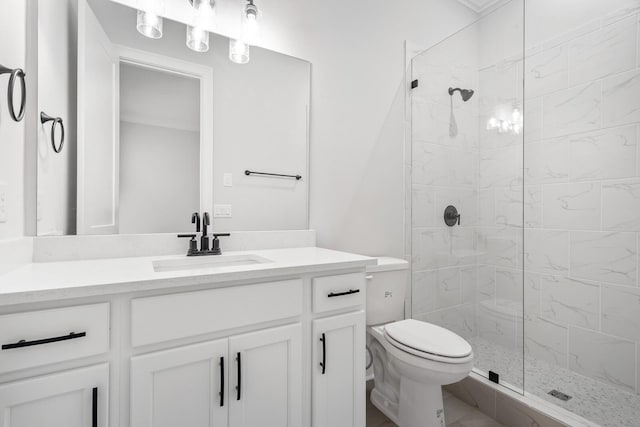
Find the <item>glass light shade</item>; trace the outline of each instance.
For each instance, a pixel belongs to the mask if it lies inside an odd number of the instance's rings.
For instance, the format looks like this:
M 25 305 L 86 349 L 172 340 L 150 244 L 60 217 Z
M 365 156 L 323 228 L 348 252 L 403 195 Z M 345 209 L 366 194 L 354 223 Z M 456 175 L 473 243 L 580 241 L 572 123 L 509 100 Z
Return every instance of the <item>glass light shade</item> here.
M 154 39 L 158 39 L 162 37 L 163 33 L 163 18 L 152 12 L 137 10 L 137 29 L 139 33 L 147 37 Z
M 214 0 L 191 0 L 192 6 L 199 12 L 211 12 L 214 8 L 215 4 Z
M 250 58 L 250 48 L 248 44 L 240 40 L 230 39 L 229 42 L 229 59 L 233 62 L 239 64 L 245 64 L 249 62 Z
M 209 32 L 201 28 L 197 27 L 187 26 L 187 39 L 186 43 L 189 48 L 194 51 L 199 52 L 207 52 L 209 49 Z

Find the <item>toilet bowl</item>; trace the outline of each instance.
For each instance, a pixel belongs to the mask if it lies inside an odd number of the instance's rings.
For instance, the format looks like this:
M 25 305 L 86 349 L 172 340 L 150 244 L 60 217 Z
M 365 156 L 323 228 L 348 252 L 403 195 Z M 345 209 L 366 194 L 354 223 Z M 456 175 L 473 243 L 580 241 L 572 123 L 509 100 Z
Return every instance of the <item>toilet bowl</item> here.
M 473 366 L 473 353 L 470 344 L 458 335 L 442 327 L 413 319 L 402 320 L 404 316 L 404 302 L 408 265 L 407 261 L 388 258 L 379 258 L 378 265 L 368 269 L 367 304 L 367 340 L 374 370 L 374 387 L 371 394 L 371 402 L 390 419 L 401 427 L 445 427 L 441 386 L 462 380 L 469 374 Z

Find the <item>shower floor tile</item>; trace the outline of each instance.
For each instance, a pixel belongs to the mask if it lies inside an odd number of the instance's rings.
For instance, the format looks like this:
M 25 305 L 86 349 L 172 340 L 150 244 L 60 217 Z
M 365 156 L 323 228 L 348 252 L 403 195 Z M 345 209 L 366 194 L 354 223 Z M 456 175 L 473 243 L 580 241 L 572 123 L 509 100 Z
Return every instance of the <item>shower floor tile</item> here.
M 628 392 L 615 387 L 578 374 L 568 369 L 559 367 L 538 359 L 526 357 L 525 364 L 524 389 L 529 393 L 568 410 L 604 427 L 637 427 L 640 419 L 640 395 Z M 476 368 L 485 371 L 499 365 L 501 381 L 510 382 L 514 389 L 522 389 L 522 355 L 517 352 L 479 338 L 474 338 L 469 340 L 473 347 L 476 360 Z M 565 402 L 549 395 L 548 392 L 554 389 L 573 397 Z

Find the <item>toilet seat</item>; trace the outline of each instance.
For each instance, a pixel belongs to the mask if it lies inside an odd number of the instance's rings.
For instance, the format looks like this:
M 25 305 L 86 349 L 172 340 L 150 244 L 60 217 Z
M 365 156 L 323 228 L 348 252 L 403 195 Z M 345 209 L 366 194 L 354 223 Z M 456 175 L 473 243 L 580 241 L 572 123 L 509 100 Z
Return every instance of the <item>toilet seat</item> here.
M 468 342 L 458 335 L 444 328 L 428 323 L 412 319 L 408 319 L 384 325 L 384 335 L 386 340 L 395 347 L 405 352 L 421 358 L 444 363 L 466 363 L 473 358 L 472 348 Z

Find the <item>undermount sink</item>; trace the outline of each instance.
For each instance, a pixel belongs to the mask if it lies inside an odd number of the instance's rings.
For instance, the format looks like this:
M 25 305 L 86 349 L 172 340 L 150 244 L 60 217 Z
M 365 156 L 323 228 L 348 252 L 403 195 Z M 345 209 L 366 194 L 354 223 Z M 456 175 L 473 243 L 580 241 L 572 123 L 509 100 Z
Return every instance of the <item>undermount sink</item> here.
M 191 270 L 214 269 L 218 268 L 251 265 L 269 263 L 273 261 L 253 254 L 247 254 L 245 255 L 223 255 L 207 256 L 185 257 L 152 261 L 154 272 L 161 272 L 180 271 Z

